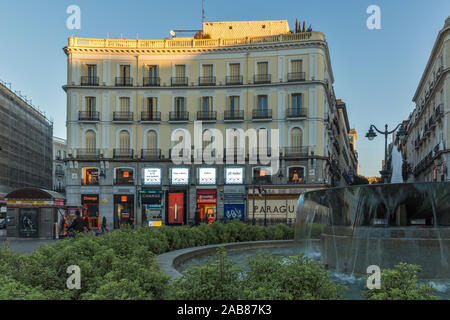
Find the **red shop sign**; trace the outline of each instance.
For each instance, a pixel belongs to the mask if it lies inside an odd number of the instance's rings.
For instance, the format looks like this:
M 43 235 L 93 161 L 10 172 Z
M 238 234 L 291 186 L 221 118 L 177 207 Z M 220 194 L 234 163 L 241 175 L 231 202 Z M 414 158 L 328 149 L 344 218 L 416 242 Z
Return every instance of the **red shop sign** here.
M 197 194 L 197 203 L 216 203 L 217 194 L 216 191 L 198 191 Z

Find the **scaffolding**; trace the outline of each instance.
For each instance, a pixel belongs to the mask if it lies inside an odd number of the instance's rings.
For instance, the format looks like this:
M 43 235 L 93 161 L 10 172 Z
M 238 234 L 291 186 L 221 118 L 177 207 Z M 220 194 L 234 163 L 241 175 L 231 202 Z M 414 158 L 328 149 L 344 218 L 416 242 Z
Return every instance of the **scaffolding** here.
M 18 91 L 13 91 L 10 84 L 0 81 L 0 192 L 8 192 L 15 189 L 27 187 L 33 187 L 51 189 L 52 185 L 53 122 L 48 119 L 36 106 L 32 105 L 30 101 Z

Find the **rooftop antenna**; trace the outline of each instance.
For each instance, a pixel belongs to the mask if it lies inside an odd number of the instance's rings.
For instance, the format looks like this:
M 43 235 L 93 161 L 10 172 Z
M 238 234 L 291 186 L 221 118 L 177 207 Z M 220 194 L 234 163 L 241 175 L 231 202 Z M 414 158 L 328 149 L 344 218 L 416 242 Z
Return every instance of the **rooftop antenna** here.
M 205 9 L 204 11 L 205 0 L 202 0 L 202 35 L 203 33 L 203 26 L 205 18 Z

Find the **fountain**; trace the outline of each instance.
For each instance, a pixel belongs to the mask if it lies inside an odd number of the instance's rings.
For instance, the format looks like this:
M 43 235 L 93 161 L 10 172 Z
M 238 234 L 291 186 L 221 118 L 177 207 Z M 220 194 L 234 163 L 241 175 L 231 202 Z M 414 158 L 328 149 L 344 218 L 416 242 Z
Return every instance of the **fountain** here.
M 397 146 L 393 145 L 392 148 L 392 172 L 391 183 L 401 183 L 403 182 L 402 171 L 403 158 L 401 153 L 397 148 Z
M 320 240 L 320 259 L 325 265 L 339 273 L 354 274 L 365 274 L 369 265 L 376 265 L 382 268 L 391 268 L 401 262 L 420 265 L 423 269 L 419 276 L 425 279 L 450 279 L 449 257 L 450 239 L 450 182 L 432 182 L 426 183 L 381 184 L 325 189 L 301 194 L 298 204 L 295 240 L 306 244 L 305 251 L 310 251 L 308 244 L 314 233 Z

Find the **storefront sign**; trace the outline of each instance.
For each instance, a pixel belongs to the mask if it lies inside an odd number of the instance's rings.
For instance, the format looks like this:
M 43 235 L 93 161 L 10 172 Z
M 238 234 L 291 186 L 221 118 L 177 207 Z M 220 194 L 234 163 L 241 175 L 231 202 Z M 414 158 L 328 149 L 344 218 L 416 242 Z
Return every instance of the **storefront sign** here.
M 198 168 L 198 183 L 201 185 L 215 185 L 216 183 L 216 168 Z
M 265 213 L 267 218 L 282 218 L 295 219 L 298 200 L 297 198 L 279 199 L 274 199 L 268 198 L 266 206 L 265 205 L 264 197 L 254 199 L 254 209 L 253 206 L 253 199 L 249 198 L 248 202 L 249 208 L 249 217 L 253 217 L 253 211 L 256 218 L 264 218 Z
M 211 191 L 198 191 L 197 194 L 197 203 L 216 203 L 217 198 L 217 194 L 215 190 Z
M 225 168 L 225 183 L 228 184 L 243 184 L 244 180 L 244 168 L 238 168 L 235 167 L 231 168 Z
M 161 168 L 146 168 L 142 170 L 144 171 L 143 177 L 144 181 L 143 182 L 144 185 L 161 185 L 161 176 L 162 178 L 161 172 Z
M 152 191 L 148 191 L 144 193 L 141 193 L 141 203 L 144 204 L 148 205 L 149 208 L 161 208 L 162 204 L 162 192 L 160 191 L 156 191 L 150 192 Z
M 244 221 L 245 219 L 245 204 L 225 204 L 224 207 L 224 214 L 227 219 L 232 220 L 239 220 Z
M 189 184 L 189 169 L 187 168 L 172 168 L 170 169 L 171 173 L 170 175 L 171 177 L 171 184 L 176 185 L 185 185 Z

